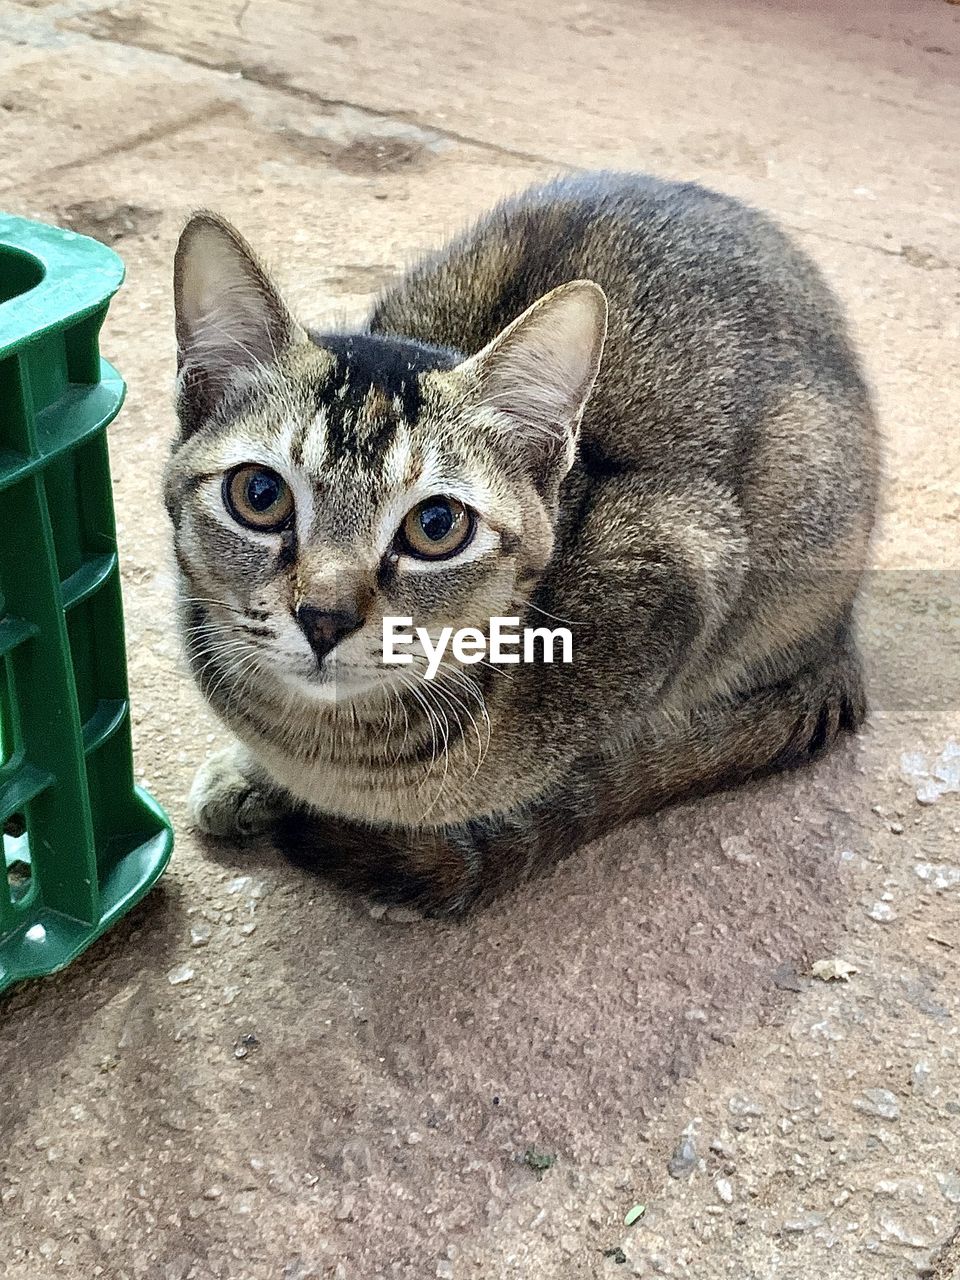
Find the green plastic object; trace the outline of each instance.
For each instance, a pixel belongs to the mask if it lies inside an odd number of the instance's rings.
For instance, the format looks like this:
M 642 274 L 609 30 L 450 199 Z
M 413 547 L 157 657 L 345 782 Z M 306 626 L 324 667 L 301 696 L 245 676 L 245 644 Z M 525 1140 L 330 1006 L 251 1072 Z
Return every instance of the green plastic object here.
M 134 781 L 121 597 L 106 431 L 122 404 L 126 386 L 99 353 L 98 336 L 111 298 L 123 280 L 123 264 L 106 246 L 77 234 L 0 213 L 0 829 L 5 861 L 0 871 L 0 990 L 17 980 L 48 974 L 67 964 L 141 898 L 165 868 L 173 845 L 172 827 L 160 807 Z

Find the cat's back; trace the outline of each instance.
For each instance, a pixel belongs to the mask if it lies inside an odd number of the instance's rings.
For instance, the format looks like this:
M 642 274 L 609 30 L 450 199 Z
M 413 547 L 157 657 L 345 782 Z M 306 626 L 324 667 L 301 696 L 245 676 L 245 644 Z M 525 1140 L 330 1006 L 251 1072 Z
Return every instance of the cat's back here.
M 719 288 L 727 287 L 729 303 L 736 285 L 746 283 L 743 266 L 762 252 L 760 232 L 773 230 L 757 213 L 734 200 L 694 184 L 666 182 L 643 174 L 597 173 L 559 179 L 504 200 L 448 245 L 421 260 L 378 300 L 370 320 L 373 330 L 398 333 L 472 354 L 544 293 L 569 280 L 587 276 L 603 286 L 611 302 L 612 338 L 621 332 L 655 331 L 654 319 L 662 322 L 692 287 L 712 286 L 696 308 L 708 312 Z
M 776 419 L 802 402 L 812 405 L 826 435 L 835 430 L 836 414 L 847 423 L 850 450 L 873 463 L 872 422 L 867 396 L 839 306 L 811 260 L 766 216 L 734 199 L 691 183 L 674 183 L 635 173 L 597 173 L 559 179 L 504 201 L 446 247 L 416 265 L 378 300 L 371 315 L 371 328 L 473 353 L 548 290 L 575 278 L 590 278 L 602 286 L 609 300 L 609 332 L 600 374 L 582 423 L 583 452 L 635 469 L 661 470 L 667 449 L 675 472 L 707 470 L 724 485 L 741 488 L 748 458 Z M 815 428 L 805 443 L 812 455 L 819 449 Z
M 600 172 L 558 179 L 505 200 L 442 249 L 422 259 L 376 301 L 369 326 L 375 331 L 399 334 L 469 354 L 482 347 L 545 292 L 574 278 L 591 278 L 601 285 L 609 298 L 611 354 L 640 357 L 651 343 L 662 354 L 685 339 L 707 345 L 709 354 L 725 340 L 747 354 L 773 342 L 814 343 L 826 330 L 845 342 L 841 312 L 811 261 L 765 215 L 733 198 L 692 183 L 668 182 L 645 174 Z

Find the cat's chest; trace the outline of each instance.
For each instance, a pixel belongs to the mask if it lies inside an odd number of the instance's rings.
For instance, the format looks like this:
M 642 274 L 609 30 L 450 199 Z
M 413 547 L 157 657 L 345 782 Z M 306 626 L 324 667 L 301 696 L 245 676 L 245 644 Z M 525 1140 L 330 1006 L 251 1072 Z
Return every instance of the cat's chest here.
M 377 734 L 331 735 L 317 741 L 315 750 L 293 753 L 263 739 L 248 743 L 270 775 L 298 800 L 324 813 L 360 821 L 396 824 L 415 824 L 423 819 L 423 812 L 437 784 L 442 783 L 443 771 L 442 751 L 420 746 L 408 736 L 406 741 L 382 731 Z

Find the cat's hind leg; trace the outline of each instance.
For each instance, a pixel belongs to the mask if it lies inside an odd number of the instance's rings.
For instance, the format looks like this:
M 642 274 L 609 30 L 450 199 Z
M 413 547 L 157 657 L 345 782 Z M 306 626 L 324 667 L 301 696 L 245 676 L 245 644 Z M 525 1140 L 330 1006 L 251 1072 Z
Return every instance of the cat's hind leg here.
M 843 732 L 855 732 L 864 725 L 868 711 L 861 661 L 851 631 L 842 626 L 835 643 L 826 654 L 810 663 L 772 689 L 761 689 L 746 697 L 743 707 L 733 712 L 733 729 L 744 716 L 746 732 L 734 737 L 729 763 L 733 770 L 761 774 L 805 764 L 823 755 Z M 781 738 L 780 745 L 768 760 L 764 760 L 765 747 Z M 755 722 L 751 732 L 750 721 L 751 710 L 755 713 Z
M 643 733 L 631 750 L 609 761 L 609 774 L 602 782 L 624 821 L 674 801 L 810 762 L 825 753 L 842 733 L 858 731 L 867 717 L 867 704 L 861 663 L 851 631 L 841 625 L 834 640 L 791 673 L 733 697 L 719 697 L 689 710 L 680 726 L 667 731 Z
M 771 770 L 803 764 L 821 756 L 843 732 L 855 732 L 862 727 L 867 717 L 867 701 L 860 661 L 851 638 L 826 668 L 799 677 L 791 690 L 796 700 L 796 719 L 791 733 L 783 748 L 771 762 Z

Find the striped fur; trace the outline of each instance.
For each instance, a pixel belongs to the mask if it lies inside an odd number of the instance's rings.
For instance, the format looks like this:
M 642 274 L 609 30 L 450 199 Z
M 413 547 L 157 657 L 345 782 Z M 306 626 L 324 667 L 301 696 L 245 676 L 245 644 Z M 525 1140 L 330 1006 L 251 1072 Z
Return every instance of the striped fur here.
M 202 768 L 192 794 L 193 817 L 204 830 L 222 837 L 273 828 L 293 852 L 380 899 L 458 914 L 591 838 L 663 803 L 813 758 L 866 715 L 852 613 L 877 502 L 878 443 L 870 402 L 836 302 L 811 262 L 766 218 L 725 196 L 637 175 L 600 174 L 558 181 L 502 204 L 458 240 L 414 268 L 376 302 L 364 333 L 306 334 L 235 230 L 204 214 L 187 227 L 176 259 L 181 431 L 166 471 L 166 493 L 182 580 L 182 612 L 190 660 L 201 689 L 238 738 L 238 746 Z M 574 636 L 574 664 L 499 669 L 446 662 L 434 684 L 380 662 L 380 622 L 385 615 L 409 616 L 426 628 L 486 626 L 491 616 L 519 616 L 522 625 L 569 624 Z M 281 534 L 253 534 L 232 521 L 220 497 L 223 472 L 246 461 L 270 466 L 288 481 L 296 503 L 296 524 Z M 395 532 L 417 500 L 451 495 L 478 513 L 476 536 L 461 556 L 435 563 L 396 554 Z M 359 611 L 364 621 L 319 667 L 294 616 L 300 605 Z

